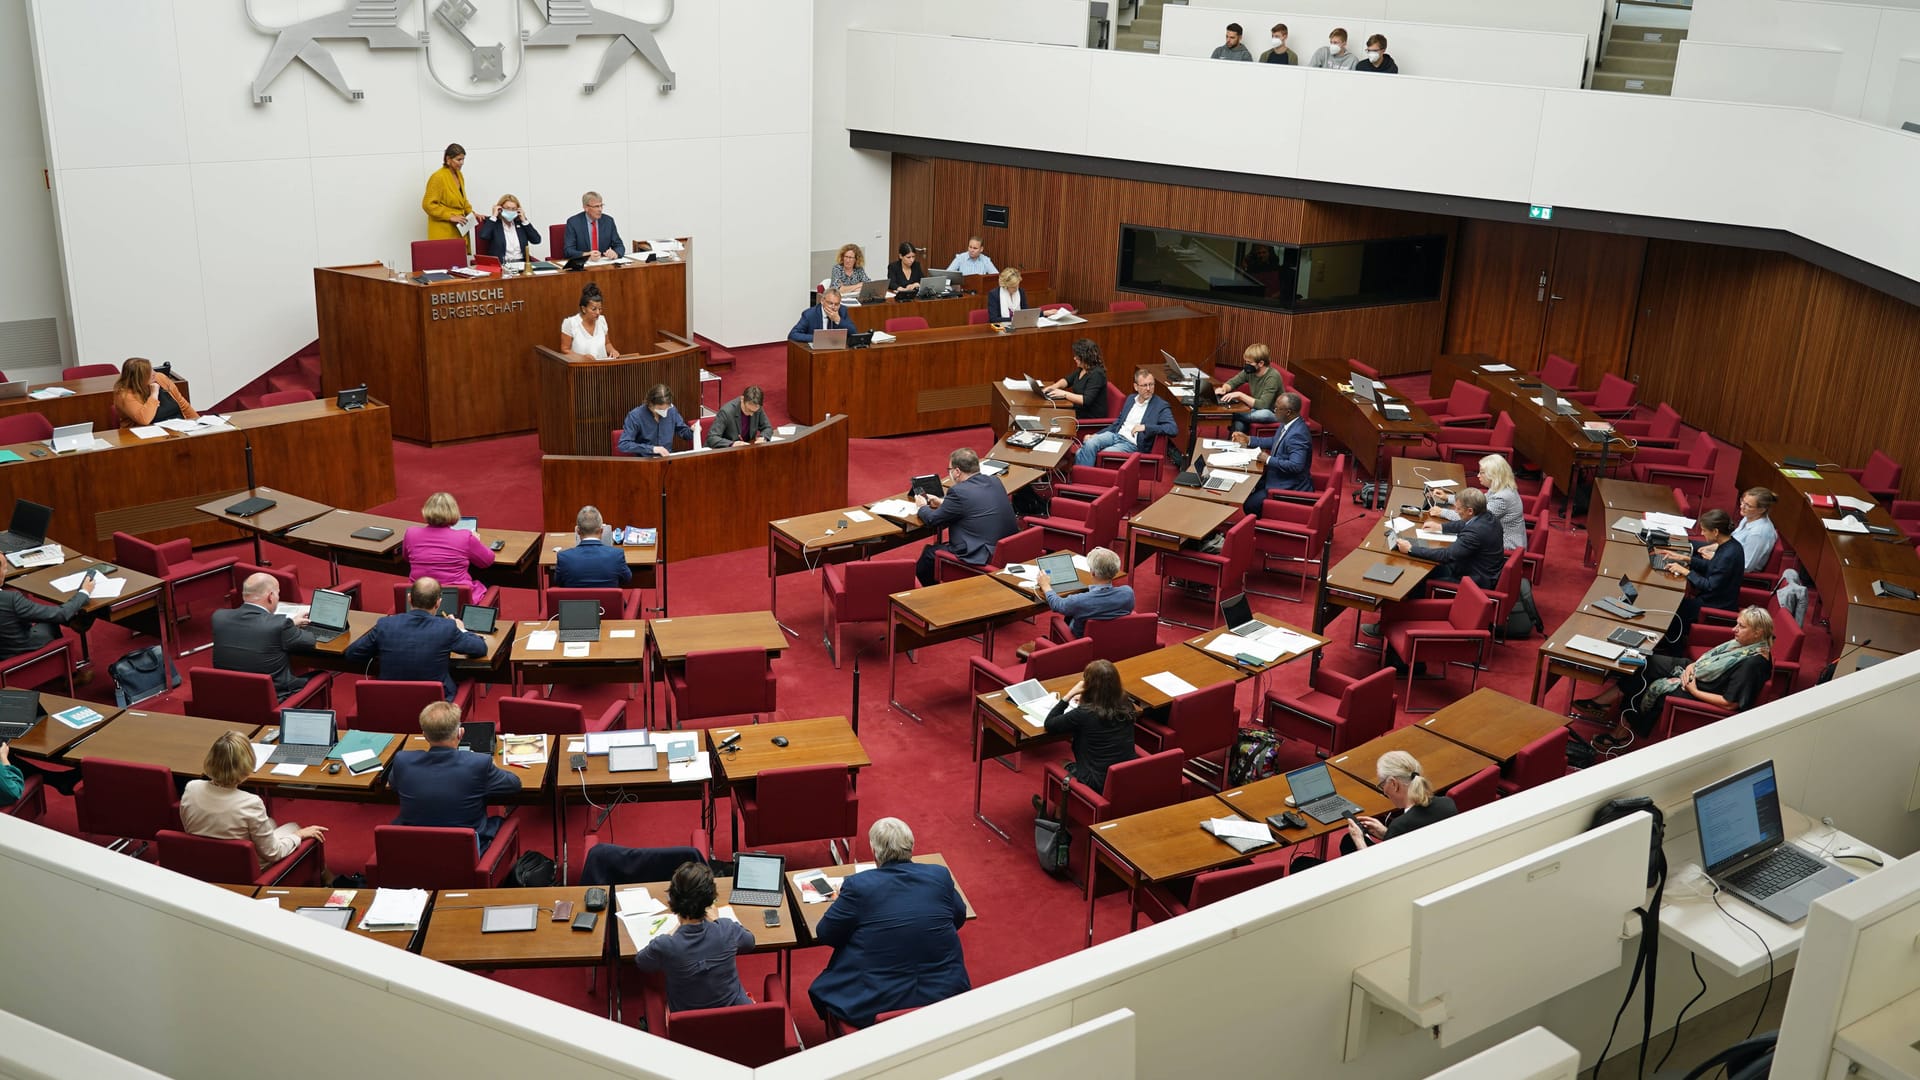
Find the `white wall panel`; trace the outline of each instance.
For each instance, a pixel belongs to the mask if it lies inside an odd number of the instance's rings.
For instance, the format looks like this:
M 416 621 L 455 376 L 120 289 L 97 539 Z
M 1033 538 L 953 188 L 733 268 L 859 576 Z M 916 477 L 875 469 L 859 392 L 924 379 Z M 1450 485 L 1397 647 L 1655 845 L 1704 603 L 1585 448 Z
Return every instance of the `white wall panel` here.
M 281 208 L 315 204 L 310 167 L 303 159 L 289 158 L 274 161 L 209 163 L 191 167 L 208 348 L 204 362 L 180 365 L 191 374 L 224 386 L 243 384 L 258 374 L 258 357 L 291 355 L 316 337 L 316 315 L 310 307 L 286 305 L 283 298 L 310 293 L 318 252 L 313 229 L 284 221 Z M 202 397 L 201 405 L 211 405 L 215 399 Z
M 303 83 L 310 139 L 307 154 L 316 157 L 415 151 L 461 140 L 448 133 L 426 133 L 422 128 L 420 59 L 414 50 L 370 49 L 358 41 L 329 42 L 349 87 L 365 94 L 360 101 L 344 97 L 297 60 L 272 84 L 273 103 L 260 106 L 262 110 L 281 111 L 280 87 L 293 80 Z M 237 64 L 229 55 L 194 46 L 182 54 L 183 62 L 228 69 L 230 82 L 243 71 L 238 88 L 243 97 L 254 68 L 265 58 L 273 40 L 263 34 L 252 52 L 240 54 Z
M 1845 54 L 1839 51 L 1706 42 L 1689 39 L 1679 42 L 1679 58 L 1672 89 L 1673 97 L 1781 105 L 1826 109 L 1832 104 Z
M 75 313 L 111 312 L 112 318 L 77 318 L 75 330 L 76 356 L 89 363 L 119 362 L 130 356 L 146 356 L 157 363 L 172 360 L 191 370 L 203 370 L 208 347 L 194 193 L 189 169 L 185 164 L 77 170 L 63 177 L 60 199 L 68 297 Z M 157 207 L 180 208 L 166 247 L 152 249 L 165 260 L 166 272 L 131 276 L 125 270 L 129 222 L 137 212 Z
M 1920 275 L 1913 265 L 1920 250 L 1920 214 L 1914 213 L 1914 176 L 1920 176 L 1920 136 L 1860 121 L 1821 119 L 1843 130 L 1844 137 L 1819 136 L 1819 152 L 1802 155 L 1806 196 L 1792 205 L 1797 217 L 1790 228 L 1801 235 L 1909 276 Z
M 625 101 L 625 140 L 701 138 L 723 133 L 725 86 L 736 77 L 750 77 L 735 65 L 748 62 L 742 52 L 746 39 L 761 36 L 761 27 L 786 29 L 787 22 L 772 19 L 759 23 L 737 19 L 732 14 L 741 0 L 728 0 L 727 5 L 679 3 L 669 24 L 656 32 L 662 51 L 677 74 L 677 90 L 663 94 L 659 75 L 639 57 L 629 59 L 607 85 L 592 96 Z M 607 38 L 583 38 L 573 48 L 548 50 L 568 57 L 564 72 L 571 77 L 574 95 L 579 97 L 580 85 L 595 72 Z M 655 18 L 664 7 L 654 3 L 629 6 L 628 15 Z M 575 137 L 581 141 L 599 140 L 602 134 L 579 132 Z
M 888 231 L 891 190 L 891 154 L 854 150 L 848 144 L 848 95 L 891 95 L 898 88 L 887 75 L 891 66 L 879 70 L 850 64 L 850 35 L 844 27 L 907 28 L 924 8 L 918 5 L 902 5 L 890 0 L 816 0 L 814 7 L 811 166 L 812 192 L 810 250 L 819 250 L 857 239 L 865 247 L 891 248 Z M 923 85 L 924 77 L 907 84 L 909 88 Z
M 714 138 L 628 143 L 629 159 L 637 165 L 631 172 L 634 191 L 617 217 L 626 239 L 655 239 L 672 234 L 693 236 L 695 245 L 689 271 L 689 318 L 703 333 L 718 337 L 725 308 L 721 267 L 726 245 L 723 184 L 715 179 L 721 175 L 723 140 Z M 563 204 L 578 212 L 577 193 Z M 616 336 L 615 343 L 628 350 L 627 340 Z
M 1329 73 L 1122 52 L 1091 52 L 1091 83 L 1086 125 L 1087 153 L 1106 158 L 1175 161 L 1230 171 L 1294 175 L 1299 165 L 1299 126 L 1306 84 Z M 1229 124 L 1218 123 L 1221 111 L 1200 103 L 1238 101 L 1249 103 L 1249 111 L 1234 111 Z M 1160 79 L 1173 79 L 1190 93 L 1140 93 L 1141 86 L 1162 85 Z
M 315 265 L 336 265 L 382 261 L 402 269 L 410 266 L 410 241 L 425 238 L 425 217 L 420 205 L 425 178 L 421 171 L 423 154 L 411 153 L 308 159 L 313 199 L 306 207 L 282 209 L 304 215 L 315 241 Z M 282 299 L 290 313 L 302 305 L 311 308 L 311 282 L 304 291 Z M 281 358 L 255 357 L 269 366 Z M 76 312 L 85 312 L 76 301 Z
M 173 164 L 189 160 L 182 93 L 180 56 L 175 49 L 172 5 L 155 3 L 128 4 L 102 0 L 65 0 L 59 3 L 36 3 L 33 17 L 44 115 L 48 120 L 50 161 L 55 170 L 124 165 Z
M 201 59 L 180 64 L 187 148 L 196 162 L 258 160 L 307 156 L 309 145 L 305 79 L 288 74 L 274 84 L 272 105 L 255 106 L 245 81 L 235 81 L 230 64 L 209 63 Z M 256 65 L 264 59 L 273 38 L 257 33 L 227 5 L 185 5 L 174 8 L 174 43 L 181 57 L 231 56 Z
M 808 282 L 809 227 L 807 213 L 811 197 L 803 174 L 792 167 L 807 151 L 808 139 L 804 134 L 730 138 L 721 143 L 722 241 L 717 274 L 703 279 L 703 285 L 717 277 L 721 285 L 723 308 L 718 336 L 722 341 L 757 342 L 781 340 L 792 325 L 804 284 L 769 294 L 765 281 Z M 769 185 L 766 178 L 775 178 L 780 182 Z
M 1801 0 L 1700 0 L 1690 21 L 1688 40 L 1711 43 L 1758 45 L 1843 53 L 1835 72 L 1832 100 L 1819 106 L 1849 116 L 1861 116 L 1882 14 L 1879 8 L 1850 4 L 1812 3 Z M 1744 88 L 1756 95 L 1741 100 L 1760 100 L 1768 92 L 1767 79 L 1781 73 L 1765 66 L 1763 57 L 1756 56 L 1740 75 L 1737 86 L 1720 85 L 1724 92 Z M 1684 75 L 1688 55 L 1683 49 L 1680 75 Z
M 729 12 L 729 31 L 715 44 L 729 53 L 728 75 L 722 86 L 721 134 L 729 136 L 783 134 L 811 131 L 811 98 L 797 89 L 806 86 L 812 69 L 813 27 L 811 18 L 795 23 L 788 19 L 789 32 L 775 36 L 742 28 L 780 26 L 783 12 L 791 13 L 792 0 L 736 0 Z
M 1345 78 L 1345 73 L 1308 71 L 1301 145 L 1302 174 L 1316 179 L 1367 186 L 1445 192 L 1527 202 L 1534 166 L 1533 140 L 1541 124 L 1541 97 L 1490 85 L 1433 80 Z M 1381 130 L 1378 121 L 1387 114 L 1395 117 L 1391 135 Z
M 1081 114 L 1071 103 L 1087 100 L 1090 58 L 1109 55 L 1084 49 L 930 36 L 902 37 L 903 44 L 892 56 L 892 122 L 930 137 L 963 141 L 1000 142 L 1077 154 L 1087 143 L 1082 127 L 1063 118 Z M 967 91 L 964 75 L 941 80 L 954 88 L 954 96 L 921 94 L 905 89 L 924 79 L 927 72 L 959 73 L 975 72 L 996 85 L 1020 88 L 1015 111 L 988 108 L 984 100 Z M 1034 117 L 1047 117 L 1048 124 L 1029 123 Z M 1135 88 L 1134 97 L 1152 96 Z
M 1084 47 L 1088 39 L 1089 3 L 1085 0 L 967 0 L 963 2 L 935 2 L 918 5 L 924 14 L 924 31 L 935 33 Z
M 1920 95 L 1910 81 L 1902 82 L 1910 67 L 1920 61 L 1920 10 L 1885 10 L 1882 14 L 1865 87 L 1859 116 L 1870 122 L 1897 128 L 1906 120 L 1920 121 Z
M 563 221 L 582 210 L 582 196 L 590 190 L 598 192 L 604 201 L 606 214 L 612 215 L 624 239 L 631 239 L 625 220 L 636 203 L 631 192 L 637 180 L 630 167 L 631 156 L 626 142 L 536 146 L 530 150 L 528 187 L 539 200 L 543 225 Z
M 1920 122 L 1920 58 L 1900 60 L 1892 66 L 1893 75 L 1892 88 L 1887 97 L 1888 104 L 1884 114 L 1878 121 L 1890 127 L 1901 128 L 1905 122 Z

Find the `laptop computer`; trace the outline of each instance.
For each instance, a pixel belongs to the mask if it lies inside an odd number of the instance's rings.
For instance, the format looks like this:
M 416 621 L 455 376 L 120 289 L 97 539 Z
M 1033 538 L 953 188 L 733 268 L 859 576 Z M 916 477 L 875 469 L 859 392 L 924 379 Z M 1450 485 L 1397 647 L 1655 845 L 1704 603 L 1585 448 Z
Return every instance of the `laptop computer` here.
M 1169 382 L 1186 382 L 1198 379 L 1202 374 L 1198 368 L 1182 366 L 1172 354 L 1163 349 L 1160 353 L 1164 362 L 1164 372 Z
M 1376 384 L 1369 378 L 1356 372 L 1350 372 L 1349 382 L 1357 396 L 1366 401 L 1377 403 L 1380 399 L 1377 393 Z
M 1362 808 L 1336 792 L 1329 767 L 1325 762 L 1316 763 L 1287 773 L 1286 778 L 1296 809 L 1324 824 L 1332 824 L 1346 818 L 1360 814 Z
M 1267 628 L 1267 624 L 1253 618 L 1247 594 L 1243 592 L 1223 600 L 1220 605 L 1223 618 L 1231 633 L 1244 637 L 1258 633 Z
M 460 746 L 466 750 L 491 756 L 494 750 L 496 724 L 492 721 L 464 721 L 461 725 L 462 735 Z
M 26 499 L 15 499 L 8 530 L 0 535 L 0 553 L 12 553 L 38 547 L 44 544 L 53 513 L 52 508 Z
M 498 606 L 481 606 L 469 604 L 462 608 L 460 617 L 468 632 L 484 635 L 492 632 L 497 624 Z
M 336 714 L 331 710 L 282 709 L 279 742 L 267 763 L 274 765 L 291 764 L 314 766 L 324 762 L 337 741 Z
M 1695 791 L 1693 798 L 1705 872 L 1717 885 L 1766 913 L 1790 925 L 1806 918 L 1812 900 L 1856 880 L 1855 875 L 1831 862 L 1816 857 L 1785 842 L 1773 762 L 1769 760 Z
M 1008 321 L 1011 328 L 1029 328 L 1037 326 L 1042 313 L 1042 308 L 1020 308 L 1011 313 Z
M 1201 487 L 1204 481 L 1205 459 L 1204 455 L 1196 455 L 1188 469 L 1177 474 L 1173 481 L 1173 485 L 1187 487 Z
M 812 348 L 816 351 L 843 350 L 847 348 L 847 331 L 843 329 L 824 329 L 813 332 Z
M 28 383 L 24 381 L 9 381 L 0 383 L 0 400 L 25 397 L 28 393 Z
M 1556 390 L 1552 386 L 1543 385 L 1540 389 L 1540 400 L 1544 407 L 1560 415 L 1572 415 L 1578 412 L 1578 407 L 1570 402 L 1563 401 Z
M 1049 576 L 1051 589 L 1055 594 L 1068 595 L 1084 591 L 1091 587 L 1080 579 L 1071 554 L 1050 554 L 1039 557 L 1035 562 L 1038 569 Z
M 39 695 L 37 691 L 14 689 L 0 689 L 0 742 L 10 742 L 21 737 L 37 723 L 40 714 Z
M 761 853 L 738 853 L 735 858 L 731 904 L 767 907 L 775 907 L 784 904 L 784 856 Z
M 568 599 L 558 601 L 558 631 L 557 640 L 561 642 L 598 642 L 600 638 L 600 605 L 598 601 Z
M 317 642 L 328 642 L 348 632 L 348 613 L 352 600 L 346 593 L 325 589 L 314 589 L 310 597 L 309 624 L 307 628 Z
M 862 283 L 858 290 L 857 297 L 859 303 L 864 304 L 885 300 L 887 289 L 887 282 L 883 278 Z
M 340 390 L 336 396 L 336 405 L 339 409 L 350 411 L 364 408 L 368 400 L 368 387 L 363 383 L 360 387 Z
M 90 448 L 93 441 L 93 424 L 89 422 L 56 427 L 48 444 L 55 453 L 66 453 Z

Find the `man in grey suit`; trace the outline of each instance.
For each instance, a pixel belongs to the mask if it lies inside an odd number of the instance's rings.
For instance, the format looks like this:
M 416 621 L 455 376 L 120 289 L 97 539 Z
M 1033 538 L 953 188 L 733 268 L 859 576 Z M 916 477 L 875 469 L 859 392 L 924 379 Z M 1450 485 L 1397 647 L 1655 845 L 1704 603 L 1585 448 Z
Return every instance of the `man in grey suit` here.
M 212 614 L 213 666 L 218 669 L 265 674 L 273 678 L 278 699 L 283 700 L 304 687 L 310 677 L 292 672 L 289 652 L 313 650 L 316 640 L 305 628 L 309 620 L 305 614 L 290 617 L 273 613 L 280 601 L 278 578 L 266 573 L 257 573 L 247 578 L 242 587 L 243 604 L 237 608 L 217 610 Z
M 1008 492 L 997 478 L 982 474 L 976 452 L 962 448 L 950 453 L 949 488 L 945 496 L 915 495 L 920 522 L 936 528 L 948 528 L 948 540 L 942 544 L 928 544 L 920 554 L 915 568 L 921 585 L 934 585 L 936 551 L 945 549 L 970 566 L 981 566 L 991 561 L 997 543 L 1020 529 Z
M 772 427 L 764 412 L 764 392 L 760 386 L 748 386 L 740 396 L 722 405 L 715 415 L 705 441 L 706 447 L 714 449 L 764 442 L 772 435 Z

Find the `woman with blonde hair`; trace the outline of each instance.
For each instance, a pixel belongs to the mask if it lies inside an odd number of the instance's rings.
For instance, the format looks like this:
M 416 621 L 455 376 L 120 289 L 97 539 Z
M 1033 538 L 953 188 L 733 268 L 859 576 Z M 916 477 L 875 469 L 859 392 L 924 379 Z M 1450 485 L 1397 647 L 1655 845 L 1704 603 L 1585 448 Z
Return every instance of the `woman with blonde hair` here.
M 1484 512 L 1500 525 L 1503 550 L 1509 551 L 1527 547 L 1527 537 L 1523 503 L 1517 489 L 1513 469 L 1501 454 L 1488 454 L 1478 461 L 1478 482 L 1487 496 Z M 1450 534 L 1459 533 L 1464 523 L 1460 521 L 1447 521 L 1441 530 Z
M 1028 306 L 1021 284 L 1022 274 L 1018 268 L 1008 267 L 999 272 L 999 288 L 989 294 L 988 319 L 989 323 L 1002 323 L 1010 320 L 1013 312 Z
M 196 419 L 199 415 L 187 400 L 187 396 L 168 375 L 154 370 L 149 359 L 137 357 L 125 360 L 113 389 L 113 404 L 120 418 L 120 427 L 143 426 L 179 419 Z
M 1356 847 L 1363 847 L 1407 833 L 1455 815 L 1458 809 L 1451 798 L 1435 795 L 1427 778 L 1422 775 L 1417 759 L 1409 752 L 1396 750 L 1382 755 L 1376 762 L 1376 787 L 1390 800 L 1396 811 L 1388 824 L 1368 815 L 1349 819 L 1349 837 Z
M 262 869 L 290 855 L 303 839 L 312 838 L 324 842 L 326 827 L 274 823 L 259 796 L 239 790 L 239 786 L 253 772 L 255 758 L 249 739 L 237 731 L 226 731 L 215 739 L 203 761 L 204 778 L 187 783 L 179 804 L 179 815 L 185 831 L 194 835 L 216 839 L 240 839 L 252 842 Z
M 473 576 L 473 570 L 494 565 L 494 552 L 473 530 L 456 528 L 462 518 L 459 507 L 451 493 L 437 492 L 428 497 L 422 508 L 422 516 L 426 524 L 407 529 L 401 549 L 409 561 L 409 579 L 436 578 L 444 588 L 450 590 L 462 585 L 470 586 L 474 604 L 482 604 L 487 591 Z
M 541 230 L 526 219 L 517 196 L 504 193 L 495 203 L 490 214 L 479 222 L 476 232 L 476 253 L 499 259 L 506 266 L 517 268 L 533 257 L 529 247 L 541 243 Z
M 834 287 L 844 289 L 850 286 L 857 286 L 871 280 L 864 268 L 864 252 L 858 244 L 849 243 L 842 246 L 837 253 L 835 262 L 829 273 L 829 284 Z

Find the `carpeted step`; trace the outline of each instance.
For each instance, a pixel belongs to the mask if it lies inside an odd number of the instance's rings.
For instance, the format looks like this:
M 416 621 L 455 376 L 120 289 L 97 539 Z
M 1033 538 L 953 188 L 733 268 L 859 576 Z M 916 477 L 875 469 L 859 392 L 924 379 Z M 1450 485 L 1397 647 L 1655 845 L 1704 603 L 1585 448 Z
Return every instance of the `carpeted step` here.
M 1672 58 L 1630 57 L 1609 56 L 1600 61 L 1599 70 L 1609 74 L 1616 74 L 1624 76 L 1644 76 L 1649 75 L 1671 79 L 1675 73 L 1677 62 Z
M 1603 66 L 1618 57 L 1630 58 L 1663 59 L 1677 63 L 1678 41 L 1650 42 L 1614 37 L 1609 40 L 1601 62 Z
M 1673 78 L 1649 75 L 1631 75 L 1596 72 L 1592 81 L 1591 89 L 1601 91 L 1625 92 L 1658 95 L 1671 95 Z

